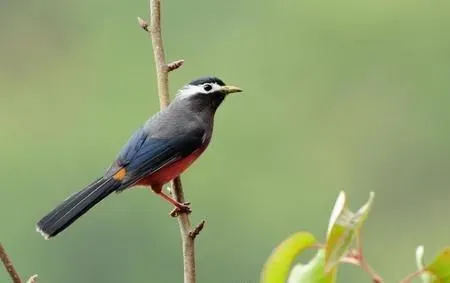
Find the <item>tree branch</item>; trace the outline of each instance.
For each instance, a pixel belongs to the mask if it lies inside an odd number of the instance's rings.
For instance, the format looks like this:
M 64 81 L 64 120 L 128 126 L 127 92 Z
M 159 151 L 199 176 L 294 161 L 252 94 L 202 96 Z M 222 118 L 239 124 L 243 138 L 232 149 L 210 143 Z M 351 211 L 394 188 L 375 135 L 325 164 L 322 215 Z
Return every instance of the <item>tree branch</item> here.
M 168 71 L 165 60 L 165 56 L 162 36 L 161 31 L 161 4 L 160 0 L 150 0 L 150 16 L 151 20 L 150 27 L 150 32 L 153 48 L 153 53 L 155 61 L 156 69 L 158 92 L 160 103 L 161 109 L 167 107 L 170 102 L 170 98 L 168 82 Z
M 0 257 L 2 262 L 10 276 L 12 280 L 12 282 L 17 283 L 22 283 L 22 282 L 18 273 L 14 267 L 6 252 L 1 244 L 0 245 Z
M 184 283 L 196 283 L 195 255 L 195 238 L 190 236 L 192 228 L 188 214 L 184 213 L 180 213 L 178 219 L 179 227 L 181 235 L 182 241 L 183 258 L 184 274 Z M 178 176 L 174 181 L 173 179 L 172 187 L 173 195 L 175 196 L 176 200 L 182 203 L 185 201 L 183 189 L 181 180 Z
M 163 41 L 161 31 L 161 0 L 149 0 L 150 8 L 150 25 L 145 21 L 138 17 L 138 22 L 141 27 L 149 33 L 152 41 L 154 58 L 156 67 L 156 71 L 160 109 L 167 107 L 170 102 L 168 79 L 168 73 L 181 67 L 184 61 L 179 60 L 166 65 Z M 184 283 L 195 283 L 196 279 L 195 262 L 195 247 L 194 242 L 196 237 L 200 232 L 205 224 L 203 222 L 193 230 L 191 224 L 188 214 L 181 211 L 178 215 L 178 220 L 182 241 L 183 260 L 184 270 Z M 172 193 L 176 200 L 181 203 L 185 202 L 183 189 L 180 177 L 178 177 L 172 181 Z
M 3 247 L 1 243 L 0 244 L 0 257 L 3 264 L 5 268 L 9 274 L 13 283 L 22 283 L 22 281 L 18 273 L 12 263 L 9 257 Z M 38 276 L 36 274 L 32 276 L 27 280 L 27 283 L 35 283 L 37 282 L 37 278 Z

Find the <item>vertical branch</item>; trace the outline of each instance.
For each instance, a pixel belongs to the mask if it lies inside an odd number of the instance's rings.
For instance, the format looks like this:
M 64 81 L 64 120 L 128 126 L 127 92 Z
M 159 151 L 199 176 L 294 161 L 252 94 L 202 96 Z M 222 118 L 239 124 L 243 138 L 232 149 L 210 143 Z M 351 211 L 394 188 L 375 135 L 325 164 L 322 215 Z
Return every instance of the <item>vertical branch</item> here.
M 22 283 L 22 282 L 18 273 L 14 267 L 6 252 L 0 242 L 0 257 L 2 262 L 5 267 L 11 278 L 13 283 Z
M 188 214 L 184 213 L 180 213 L 178 217 L 179 228 L 182 239 L 183 264 L 184 268 L 184 283 L 196 283 L 195 255 L 195 237 L 196 235 L 191 232 L 192 228 L 190 220 Z M 182 185 L 180 177 L 175 178 L 173 181 L 172 186 L 173 190 L 173 194 L 177 201 L 184 203 L 184 194 Z
M 167 66 L 165 60 L 165 56 L 163 43 L 161 31 L 161 5 L 160 0 L 150 0 L 150 17 L 151 21 L 150 28 L 150 32 L 153 48 L 153 52 L 155 61 L 156 69 L 158 92 L 160 103 L 160 107 L 163 108 L 167 107 L 170 101 L 169 89 L 168 84 L 168 71 Z
M 149 0 L 150 8 L 150 16 L 151 20 L 150 25 L 139 17 L 138 19 L 139 25 L 150 34 L 153 47 L 153 52 L 156 68 L 158 92 L 161 109 L 167 107 L 170 102 L 168 79 L 168 73 L 182 66 L 184 61 L 180 60 L 167 64 L 165 60 L 165 55 L 161 30 L 161 0 Z M 182 241 L 182 245 L 184 272 L 184 283 L 195 283 L 196 279 L 195 264 L 195 251 L 194 240 L 205 224 L 204 220 L 196 227 L 192 229 L 191 223 L 187 213 L 181 212 L 178 215 L 178 220 Z M 178 176 L 172 183 L 172 193 L 178 202 L 185 203 L 184 194 L 181 180 Z

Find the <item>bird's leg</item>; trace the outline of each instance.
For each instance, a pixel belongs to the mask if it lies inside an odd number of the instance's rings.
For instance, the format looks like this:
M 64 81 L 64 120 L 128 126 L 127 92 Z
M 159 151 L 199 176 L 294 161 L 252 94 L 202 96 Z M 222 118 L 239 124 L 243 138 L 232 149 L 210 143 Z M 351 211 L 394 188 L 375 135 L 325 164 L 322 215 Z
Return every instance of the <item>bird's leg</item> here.
M 179 215 L 181 213 L 191 213 L 192 211 L 190 207 L 190 203 L 189 202 L 181 203 L 176 200 L 163 192 L 162 190 L 162 186 L 152 186 L 151 188 L 153 192 L 157 194 L 165 200 L 175 206 L 175 207 L 170 213 L 171 216 L 175 217 Z
M 186 213 L 188 214 L 192 212 L 191 207 L 190 209 L 190 204 L 189 202 L 181 203 L 171 197 L 162 192 L 158 193 L 162 198 L 166 200 L 170 203 L 174 205 L 175 207 L 170 213 L 171 216 L 174 217 L 178 216 L 181 213 Z

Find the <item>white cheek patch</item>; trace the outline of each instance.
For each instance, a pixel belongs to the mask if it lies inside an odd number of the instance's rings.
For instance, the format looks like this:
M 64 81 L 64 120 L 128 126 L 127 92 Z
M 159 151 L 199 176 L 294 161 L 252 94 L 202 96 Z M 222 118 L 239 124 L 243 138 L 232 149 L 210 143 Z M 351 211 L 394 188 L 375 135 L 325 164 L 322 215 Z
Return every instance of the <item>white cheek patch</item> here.
M 185 99 L 197 94 L 205 94 L 212 93 L 220 89 L 222 87 L 221 86 L 215 83 L 211 83 L 208 85 L 212 85 L 212 89 L 208 91 L 205 91 L 204 86 L 206 84 L 200 85 L 188 85 L 179 90 L 177 96 L 180 99 Z
M 179 99 L 185 99 L 190 97 L 196 94 L 200 93 L 204 93 L 204 90 L 202 86 L 187 85 L 178 91 L 177 97 L 179 97 Z

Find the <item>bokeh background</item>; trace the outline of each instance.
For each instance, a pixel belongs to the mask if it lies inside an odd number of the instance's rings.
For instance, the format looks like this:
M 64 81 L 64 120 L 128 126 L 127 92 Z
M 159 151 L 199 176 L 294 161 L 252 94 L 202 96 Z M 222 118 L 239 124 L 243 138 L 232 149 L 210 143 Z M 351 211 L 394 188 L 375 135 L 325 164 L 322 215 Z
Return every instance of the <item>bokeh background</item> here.
M 324 240 L 329 215 L 339 190 L 346 190 L 352 207 L 356 208 L 366 200 L 371 190 L 376 192 L 375 205 L 364 228 L 366 256 L 375 269 L 389 282 L 396 282 L 415 269 L 414 251 L 417 245 L 424 243 L 428 260 L 450 241 L 449 209 L 450 199 L 450 2 L 445 0 L 291 1 L 185 1 L 163 0 L 163 28 L 168 60 L 183 58 L 187 61 L 182 69 L 171 74 L 171 89 L 173 93 L 186 82 L 203 75 L 213 74 L 245 89 L 245 93 L 228 99 L 217 115 L 215 136 L 209 150 L 183 177 L 188 199 L 193 205 L 192 221 L 208 220 L 207 226 L 198 239 L 198 282 L 231 283 L 256 283 L 265 260 L 276 245 L 293 232 L 307 229 Z M 1 180 L 0 231 L 1 240 L 23 276 L 39 273 L 42 282 L 182 282 L 182 266 L 177 222 L 166 215 L 171 207 L 143 188 L 110 197 L 64 233 L 50 241 L 44 241 L 34 230 L 34 223 L 62 200 L 103 172 L 132 132 L 158 109 L 151 42 L 136 23 L 136 16 L 147 18 L 148 1 L 27 1 L 1 0 L 0 5 L 0 176 Z M 339 282 L 370 282 L 363 272 L 351 266 L 344 266 L 339 273 Z M 0 283 L 9 281 L 6 272 L 1 268 Z

